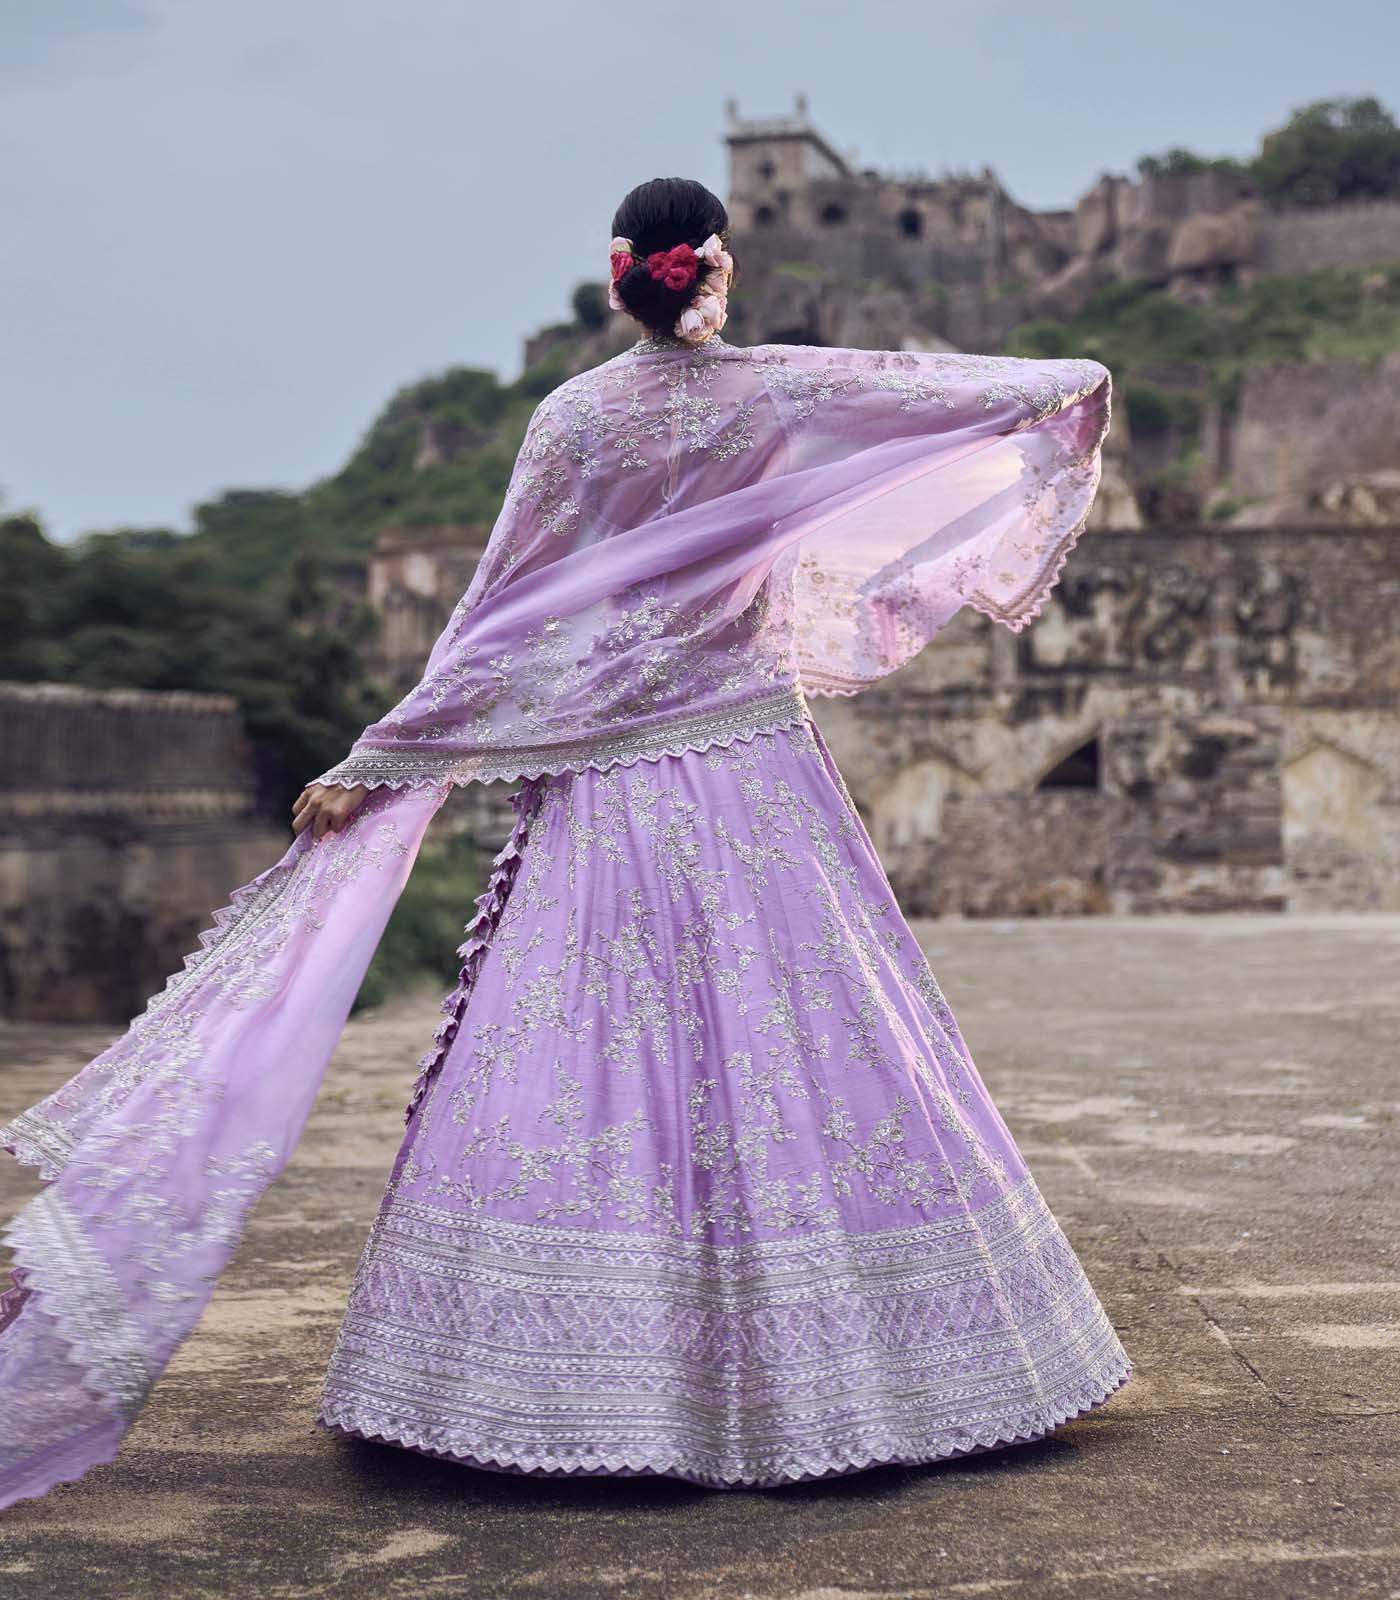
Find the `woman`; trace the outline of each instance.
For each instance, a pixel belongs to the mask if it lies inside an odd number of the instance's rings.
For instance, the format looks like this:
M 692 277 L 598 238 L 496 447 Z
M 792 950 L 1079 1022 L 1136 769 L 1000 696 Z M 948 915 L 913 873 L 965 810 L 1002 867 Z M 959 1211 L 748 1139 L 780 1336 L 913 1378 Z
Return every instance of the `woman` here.
M 1109 414 L 1110 375 L 1097 363 L 733 345 L 721 338 L 732 271 L 724 206 L 698 183 L 660 179 L 632 191 L 613 220 L 611 300 L 646 332 L 630 349 L 554 390 L 533 414 L 489 548 L 414 691 L 297 801 L 293 849 L 222 912 L 204 948 L 111 1049 L 0 1136 L 52 1181 L 9 1230 L 19 1267 L 0 1322 L 0 1504 L 108 1459 L 154 1379 L 196 1319 L 254 1201 L 289 1156 L 363 972 L 430 818 L 452 783 L 517 778 L 517 822 L 468 927 L 460 978 L 410 1097 L 408 1124 L 329 1365 L 320 1416 L 329 1427 L 491 1468 L 558 1473 L 660 1473 L 720 1486 L 774 1484 L 888 1463 L 929 1461 L 1035 1437 L 1104 1400 L 1129 1376 L 1123 1349 L 991 1102 L 806 705 L 805 694 L 852 694 L 907 661 L 966 604 L 1015 630 L 1035 617 L 1089 511 Z

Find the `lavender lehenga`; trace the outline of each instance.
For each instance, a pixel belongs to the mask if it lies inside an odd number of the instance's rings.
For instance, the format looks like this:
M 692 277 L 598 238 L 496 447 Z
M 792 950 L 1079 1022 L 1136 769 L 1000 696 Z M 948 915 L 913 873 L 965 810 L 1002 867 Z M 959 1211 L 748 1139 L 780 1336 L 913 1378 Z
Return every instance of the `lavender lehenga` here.
M 991 1102 L 808 710 L 806 695 L 854 693 L 909 659 L 964 605 L 1016 630 L 1035 617 L 1084 521 L 1098 482 L 1111 379 L 1096 362 L 729 345 L 715 335 L 697 347 L 652 338 L 557 388 L 534 413 L 488 551 L 414 690 L 323 779 L 374 790 L 348 829 L 314 843 L 304 835 L 218 917 L 202 948 L 111 1049 L 0 1132 L 0 1141 L 50 1181 L 9 1227 L 16 1268 L 0 1319 L 0 1504 L 43 1491 L 109 1457 L 171 1354 L 195 1323 L 255 1201 L 291 1154 L 354 994 L 431 817 L 453 782 L 518 779 L 517 822 L 468 927 L 460 978 L 410 1096 L 407 1130 L 357 1272 L 324 1387 L 321 1420 L 334 1428 L 483 1466 L 538 1472 L 666 1473 L 713 1485 L 767 1485 L 891 1462 L 922 1462 L 1035 1437 L 1106 1399 L 1130 1371 L 1113 1329 Z

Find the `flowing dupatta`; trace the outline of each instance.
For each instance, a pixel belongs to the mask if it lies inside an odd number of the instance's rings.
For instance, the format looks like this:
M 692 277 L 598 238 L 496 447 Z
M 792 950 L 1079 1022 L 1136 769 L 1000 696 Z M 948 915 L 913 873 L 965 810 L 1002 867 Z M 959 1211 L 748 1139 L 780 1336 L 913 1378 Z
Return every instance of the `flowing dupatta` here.
M 276 865 L 236 894 L 196 953 L 120 1039 L 56 1092 L 0 1129 L 0 1143 L 49 1180 L 4 1234 L 14 1254 L 13 1286 L 0 1300 L 0 1506 L 41 1494 L 112 1456 L 154 1381 L 197 1321 L 257 1199 L 290 1157 L 364 973 L 429 823 L 452 784 L 604 767 L 746 739 L 803 719 L 806 693 L 851 694 L 908 661 L 965 605 L 1017 630 L 1039 613 L 1092 504 L 1110 409 L 1110 374 L 1096 362 L 724 344 L 716 335 L 697 348 L 655 338 L 564 384 L 541 402 L 529 424 L 486 554 L 414 689 L 321 780 L 375 790 L 347 829 L 314 842 L 303 834 Z

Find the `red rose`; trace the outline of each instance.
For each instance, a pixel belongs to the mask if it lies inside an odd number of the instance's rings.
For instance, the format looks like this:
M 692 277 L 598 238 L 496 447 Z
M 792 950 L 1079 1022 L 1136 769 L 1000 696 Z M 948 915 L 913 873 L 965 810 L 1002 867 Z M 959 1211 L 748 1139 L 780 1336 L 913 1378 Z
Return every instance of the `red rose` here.
M 699 259 L 693 248 L 684 242 L 669 250 L 655 252 L 648 256 L 647 265 L 653 278 L 662 281 L 665 287 L 674 290 L 685 288 L 694 281 L 698 273 Z
M 625 252 L 615 252 L 610 255 L 611 271 L 611 280 L 614 284 L 627 273 L 636 263 L 635 257 Z

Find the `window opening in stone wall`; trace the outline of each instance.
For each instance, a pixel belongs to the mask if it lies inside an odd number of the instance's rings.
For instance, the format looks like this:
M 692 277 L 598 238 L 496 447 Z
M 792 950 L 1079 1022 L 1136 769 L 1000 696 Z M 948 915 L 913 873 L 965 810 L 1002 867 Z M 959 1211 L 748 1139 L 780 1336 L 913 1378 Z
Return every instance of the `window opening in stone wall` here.
M 845 223 L 847 219 L 847 213 L 845 207 L 836 203 L 831 203 L 823 207 L 819 215 L 819 220 L 823 226 L 837 226 Z
M 1101 765 L 1100 739 L 1097 735 L 1074 750 L 1048 771 L 1036 785 L 1037 791 L 1046 790 L 1080 789 L 1096 790 L 1100 787 Z
M 919 238 L 923 235 L 924 220 L 921 212 L 912 208 L 907 208 L 899 213 L 898 224 L 901 234 L 907 238 Z

